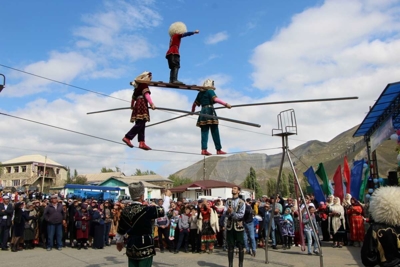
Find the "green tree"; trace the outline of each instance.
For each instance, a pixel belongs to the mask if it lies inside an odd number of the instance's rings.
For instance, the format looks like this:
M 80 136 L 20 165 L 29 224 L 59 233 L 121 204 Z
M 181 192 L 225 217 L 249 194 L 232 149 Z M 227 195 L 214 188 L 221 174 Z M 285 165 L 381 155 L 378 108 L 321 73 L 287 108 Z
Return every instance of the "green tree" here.
M 254 190 L 255 192 L 256 198 L 257 198 L 261 197 L 263 193 L 260 185 L 257 180 L 256 173 L 253 167 L 250 167 L 250 171 L 243 183 L 243 187 Z
M 78 173 L 76 169 L 74 169 L 74 177 L 77 177 L 78 175 Z
M 83 185 L 87 184 L 87 180 L 86 176 L 79 175 L 75 177 L 74 180 L 74 184 L 78 184 Z
M 289 188 L 288 179 L 284 173 L 283 172 L 281 179 L 280 188 L 279 192 L 280 190 L 280 195 L 283 197 L 288 197 L 289 195 Z
M 296 193 L 295 192 L 295 183 L 294 176 L 290 173 L 289 172 L 288 178 L 289 194 L 290 197 L 295 197 Z
M 110 168 L 102 167 L 101 169 L 101 173 L 105 173 L 114 172 L 114 170 Z
M 176 175 L 169 175 L 168 179 L 172 180 L 173 182 L 173 187 L 175 187 L 185 184 L 191 183 L 193 181 L 190 178 L 180 177 Z
M 71 177 L 70 169 L 71 168 L 67 167 L 67 180 L 72 178 Z
M 0 177 L 1 177 L 4 171 L 2 165 L 1 161 L 0 163 Z
M 275 178 L 271 178 L 266 181 L 267 193 L 267 195 L 270 197 L 276 194 L 276 192 L 277 180 Z
M 136 169 L 136 171 L 133 175 L 133 176 L 137 176 L 150 175 L 156 175 L 156 173 L 155 172 L 150 170 L 142 171 L 140 169 Z

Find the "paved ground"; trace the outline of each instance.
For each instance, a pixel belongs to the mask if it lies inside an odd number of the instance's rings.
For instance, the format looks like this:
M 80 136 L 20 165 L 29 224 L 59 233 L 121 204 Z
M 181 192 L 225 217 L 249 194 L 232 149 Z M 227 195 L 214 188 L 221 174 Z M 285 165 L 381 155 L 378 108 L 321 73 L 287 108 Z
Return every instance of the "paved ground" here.
M 61 251 L 54 250 L 49 252 L 40 248 L 14 253 L 7 251 L 0 251 L 0 258 L 1 266 L 14 267 L 29 266 L 52 267 L 104 267 L 108 266 L 127 267 L 127 257 L 123 253 L 116 250 L 115 245 L 101 250 L 95 250 L 91 249 L 78 251 L 77 249 L 65 248 Z M 320 266 L 321 256 L 308 256 L 297 247 L 287 250 L 269 250 L 269 264 L 265 264 L 265 255 L 264 250 L 258 249 L 256 258 L 245 255 L 244 267 L 268 266 L 275 267 Z M 213 254 L 199 254 L 185 253 L 173 254 L 168 252 L 161 254 L 158 250 L 153 262 L 154 267 L 193 267 L 197 266 L 212 267 L 223 267 L 227 266 L 227 254 L 217 248 Z M 360 247 L 356 247 L 331 248 L 329 243 L 325 243 L 323 247 L 323 266 L 328 267 L 355 266 L 362 266 L 360 258 Z M 238 266 L 237 257 L 234 258 L 234 266 Z

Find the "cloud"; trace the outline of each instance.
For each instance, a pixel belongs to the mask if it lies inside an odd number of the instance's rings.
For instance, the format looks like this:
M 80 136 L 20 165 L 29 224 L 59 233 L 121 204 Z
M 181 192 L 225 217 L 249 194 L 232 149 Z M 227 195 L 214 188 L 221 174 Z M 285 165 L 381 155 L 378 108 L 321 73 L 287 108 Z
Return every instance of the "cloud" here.
M 205 44 L 209 45 L 216 44 L 223 41 L 227 40 L 229 37 L 229 36 L 226 31 L 222 31 L 215 34 L 210 35 L 206 38 L 205 43 Z

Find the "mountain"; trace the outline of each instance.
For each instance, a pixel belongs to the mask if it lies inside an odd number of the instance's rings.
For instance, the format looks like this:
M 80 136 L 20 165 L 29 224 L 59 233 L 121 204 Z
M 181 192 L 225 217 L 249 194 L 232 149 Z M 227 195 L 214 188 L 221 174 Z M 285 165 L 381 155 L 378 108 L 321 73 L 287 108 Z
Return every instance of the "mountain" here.
M 180 177 L 189 178 L 193 180 L 200 180 L 207 179 L 220 180 L 237 184 L 241 184 L 249 173 L 250 167 L 255 168 L 258 181 L 264 181 L 278 176 L 282 155 L 282 153 L 271 155 L 256 153 L 250 154 L 242 153 L 226 157 L 218 156 L 211 156 L 173 174 Z M 322 142 L 317 140 L 309 141 L 295 148 L 290 150 L 290 156 L 295 166 L 297 174 L 299 178 L 303 177 L 302 173 L 312 165 L 315 169 L 321 161 L 324 165 L 328 177 L 332 178 L 336 170 L 339 165 L 343 166 L 343 160 L 345 155 L 347 155 L 350 166 L 353 160 L 358 160 L 367 157 L 366 147 L 363 137 L 353 138 L 353 135 L 359 126 L 356 126 L 340 134 L 328 142 Z M 395 141 L 387 140 L 377 150 L 379 173 L 380 177 L 387 177 L 388 171 L 396 170 L 397 166 L 397 153 L 395 150 Z M 292 172 L 287 157 L 285 157 L 284 167 L 283 172 L 287 173 Z

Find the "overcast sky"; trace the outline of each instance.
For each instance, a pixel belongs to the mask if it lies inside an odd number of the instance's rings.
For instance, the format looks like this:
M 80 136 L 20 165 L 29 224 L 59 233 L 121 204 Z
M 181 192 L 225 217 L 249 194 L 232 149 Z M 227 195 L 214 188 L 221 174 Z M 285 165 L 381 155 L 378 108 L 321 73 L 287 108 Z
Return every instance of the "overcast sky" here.
M 129 110 L 90 115 L 86 112 L 129 106 L 133 88 L 129 84 L 141 71 L 152 71 L 154 81 L 168 80 L 169 71 L 165 55 L 169 44 L 168 28 L 174 21 L 184 21 L 189 31 L 200 30 L 200 34 L 184 38 L 181 45 L 181 68 L 179 78 L 187 84 L 201 84 L 207 78 L 214 78 L 218 97 L 232 105 L 237 104 L 306 99 L 358 96 L 359 100 L 345 101 L 248 107 L 217 110 L 219 116 L 260 124 L 261 129 L 220 120 L 220 133 L 224 150 L 231 152 L 261 150 L 256 153 L 275 154 L 280 152 L 281 138 L 271 136 L 272 129 L 277 127 L 278 112 L 294 108 L 297 117 L 298 135 L 290 138 L 289 145 L 293 148 L 310 140 L 327 141 L 360 123 L 388 83 L 397 82 L 400 76 L 399 0 L 322 0 L 254 1 L 203 0 L 71 1 L 3 1 L 2 6 L 2 33 L 0 51 L 0 73 L 7 76 L 7 86 L 0 94 L 0 112 L 14 116 L 47 124 L 106 139 L 102 140 L 6 116 L 0 114 L 0 162 L 24 155 L 42 154 L 81 173 L 98 173 L 102 167 L 113 168 L 117 166 L 129 176 L 137 169 L 152 170 L 165 177 L 204 158 L 200 154 L 200 129 L 195 126 L 197 117 L 190 116 L 146 129 L 146 143 L 154 149 L 167 151 L 144 151 L 122 145 L 121 139 L 131 127 Z M 151 95 L 156 106 L 190 111 L 197 92 L 151 87 Z M 151 124 L 182 114 L 151 110 Z M 75 86 L 71 87 L 14 70 L 9 67 Z M 215 155 L 215 148 L 210 137 L 208 150 Z M 92 93 L 75 87 L 98 92 L 113 98 Z

